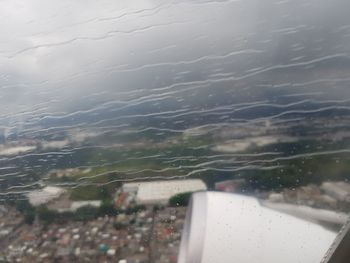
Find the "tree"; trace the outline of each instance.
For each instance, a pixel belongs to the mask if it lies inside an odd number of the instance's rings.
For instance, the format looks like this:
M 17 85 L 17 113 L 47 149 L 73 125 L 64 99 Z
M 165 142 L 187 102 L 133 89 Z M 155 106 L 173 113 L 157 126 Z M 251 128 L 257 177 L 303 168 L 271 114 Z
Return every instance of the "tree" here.
M 24 215 L 24 222 L 27 224 L 31 224 L 34 222 L 36 214 L 35 212 L 35 208 L 31 205 L 27 199 L 23 200 L 20 200 L 16 202 L 16 207 L 17 211 L 18 211 Z
M 132 207 L 128 207 L 125 211 L 126 214 L 129 215 L 134 214 L 141 211 L 145 210 L 145 206 L 143 205 L 136 205 Z
M 29 202 L 27 199 L 23 199 L 25 200 L 20 200 L 16 203 L 16 207 L 17 211 L 19 211 L 21 213 L 25 213 L 27 211 L 34 210 L 34 208 Z
M 190 197 L 191 199 L 192 192 L 187 192 L 183 193 L 177 194 L 170 198 L 169 201 L 169 206 L 175 207 L 178 206 L 187 206 L 189 203 Z
M 112 195 L 111 195 L 106 187 L 102 187 L 100 191 L 100 199 L 104 202 L 111 202 L 113 200 Z
M 99 215 L 113 215 L 117 214 L 117 210 L 114 207 L 113 201 L 107 200 L 102 200 L 101 206 L 100 206 L 98 211 Z
M 39 219 L 48 224 L 52 223 L 57 217 L 57 212 L 50 210 L 44 205 L 42 205 L 38 207 L 37 211 Z
M 24 221 L 25 223 L 30 225 L 33 224 L 33 223 L 35 219 L 36 214 L 34 210 L 29 210 L 25 213 L 24 217 Z
M 86 221 L 91 220 L 97 217 L 98 213 L 98 208 L 94 207 L 90 205 L 86 205 L 88 206 L 84 206 L 77 209 L 75 213 L 75 219 L 79 221 Z
M 119 222 L 115 222 L 113 225 L 116 230 L 119 230 L 124 229 L 128 226 L 124 224 Z
M 57 213 L 57 218 L 56 216 L 55 222 L 60 223 L 58 224 L 63 224 L 69 222 L 69 221 L 74 219 L 74 213 L 70 211 L 65 211 L 63 212 Z

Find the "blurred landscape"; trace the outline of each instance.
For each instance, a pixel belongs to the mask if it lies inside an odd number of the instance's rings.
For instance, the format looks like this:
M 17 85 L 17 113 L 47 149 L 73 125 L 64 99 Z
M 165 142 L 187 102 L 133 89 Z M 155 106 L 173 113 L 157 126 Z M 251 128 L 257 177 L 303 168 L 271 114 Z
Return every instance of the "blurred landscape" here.
M 348 145 L 349 137 L 347 116 L 331 118 L 324 115 L 317 118 L 298 120 L 298 125 L 292 127 L 282 120 L 232 125 L 205 125 L 181 131 L 164 130 L 160 134 L 158 130 L 134 131 L 122 128 L 99 132 L 91 132 L 73 130 L 48 132 L 37 137 L 18 134 L 15 140 L 4 139 L 2 164 L 7 173 L 2 176 L 2 201 L 1 238 L 2 246 L 7 248 L 3 253 L 3 260 L 27 262 L 34 260 L 38 262 L 91 262 L 112 261 L 119 257 L 119 262 L 161 262 L 176 262 L 186 209 L 191 192 L 208 189 L 257 196 L 269 207 L 316 222 L 333 231 L 338 231 L 347 219 L 347 214 L 350 210 L 350 184 L 348 184 L 350 165 Z M 152 200 L 146 201 L 150 193 L 139 196 L 147 181 L 155 183 Z M 189 179 L 199 180 L 203 185 L 198 186 Z M 174 183 L 179 181 L 181 185 L 167 186 L 167 182 Z

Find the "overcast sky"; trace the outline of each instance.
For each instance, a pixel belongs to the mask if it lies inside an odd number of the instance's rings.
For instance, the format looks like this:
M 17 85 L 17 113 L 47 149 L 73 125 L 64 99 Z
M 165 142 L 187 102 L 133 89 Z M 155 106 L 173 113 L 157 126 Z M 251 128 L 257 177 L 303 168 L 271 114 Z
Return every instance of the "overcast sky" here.
M 29 119 L 34 123 L 40 117 L 54 115 L 61 116 L 78 111 L 100 111 L 104 109 L 117 112 L 120 107 L 131 108 L 135 105 L 157 102 L 159 112 L 167 109 L 170 96 L 179 102 L 172 110 L 191 107 L 200 107 L 202 102 L 196 92 L 197 101 L 185 101 L 188 94 L 181 91 L 198 88 L 206 97 L 206 104 L 211 95 L 222 89 L 229 89 L 232 100 L 224 103 L 235 103 L 266 99 L 266 92 L 256 88 L 265 85 L 278 85 L 286 83 L 308 83 L 320 78 L 345 79 L 349 72 L 350 21 L 348 0 L 323 1 L 309 0 L 283 1 L 233 0 L 203 1 L 172 1 L 168 0 L 156 1 L 146 0 L 128 1 L 38 1 L 0 0 L 0 117 L 1 125 L 17 125 Z M 329 91 L 329 86 L 324 83 L 318 87 L 305 85 L 303 91 L 295 89 L 299 93 L 321 94 Z M 341 87 L 330 95 L 336 98 L 347 98 L 349 94 Z M 255 87 L 247 93 L 241 92 L 246 87 Z M 284 73 L 287 69 L 293 71 L 288 76 Z M 294 89 L 289 89 L 286 93 L 294 93 Z M 135 108 L 134 113 L 140 108 Z

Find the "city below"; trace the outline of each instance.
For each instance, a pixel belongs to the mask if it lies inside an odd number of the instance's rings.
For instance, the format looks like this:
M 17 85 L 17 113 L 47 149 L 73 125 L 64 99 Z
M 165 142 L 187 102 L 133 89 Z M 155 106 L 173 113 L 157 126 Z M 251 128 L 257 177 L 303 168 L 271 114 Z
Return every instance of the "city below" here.
M 69 200 L 66 189 L 55 186 L 47 186 L 40 190 L 35 190 L 27 194 L 29 202 L 19 200 L 16 207 L 5 205 L 1 206 L 0 233 L 0 243 L 3 248 L 1 262 L 98 262 L 143 263 L 149 262 L 164 263 L 173 263 L 177 262 L 180 240 L 190 193 L 207 189 L 205 183 L 198 179 L 185 180 L 149 181 L 141 182 L 125 183 L 115 191 L 113 196 L 107 196 L 102 200 L 76 201 Z M 269 191 L 257 191 L 253 194 L 258 197 L 264 206 L 290 214 L 294 216 L 315 222 L 333 231 L 338 231 L 347 219 L 347 214 L 350 210 L 350 184 L 342 182 L 326 182 L 321 185 L 309 185 L 291 189 L 286 189 L 279 192 Z M 242 187 L 244 181 L 240 179 L 223 181 L 215 183 L 215 190 L 230 193 L 244 194 Z

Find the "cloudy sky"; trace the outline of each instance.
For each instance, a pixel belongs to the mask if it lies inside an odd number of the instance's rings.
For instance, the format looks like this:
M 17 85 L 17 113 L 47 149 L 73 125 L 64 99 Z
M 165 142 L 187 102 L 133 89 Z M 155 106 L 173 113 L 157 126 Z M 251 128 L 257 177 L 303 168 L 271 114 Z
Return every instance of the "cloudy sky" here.
M 350 2 L 346 0 L 319 1 L 313 0 L 298 0 L 294 1 L 276 0 L 260 1 L 256 0 L 172 1 L 168 0 L 108 1 L 38 1 L 0 0 L 0 7 L 0 122 L 1 126 L 20 127 L 27 122 L 33 124 L 46 119 L 73 116 L 78 119 L 85 114 L 96 121 L 109 115 L 137 114 L 143 111 L 149 113 L 168 111 L 195 110 L 239 103 L 252 103 L 260 101 L 271 101 L 271 94 L 295 95 L 298 100 L 309 99 L 322 101 L 327 98 L 336 100 L 350 98 L 346 88 L 349 83 L 350 19 L 347 13 L 350 8 Z

